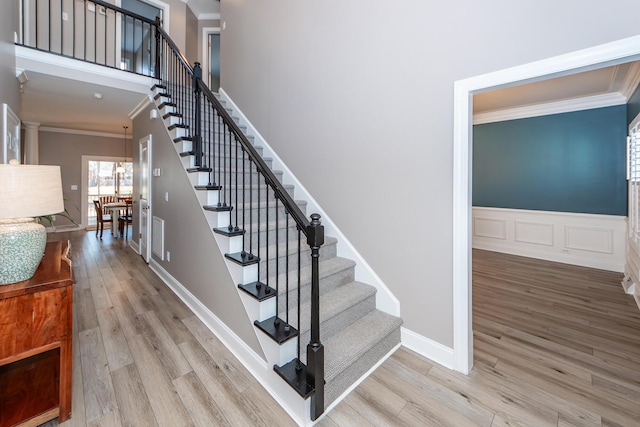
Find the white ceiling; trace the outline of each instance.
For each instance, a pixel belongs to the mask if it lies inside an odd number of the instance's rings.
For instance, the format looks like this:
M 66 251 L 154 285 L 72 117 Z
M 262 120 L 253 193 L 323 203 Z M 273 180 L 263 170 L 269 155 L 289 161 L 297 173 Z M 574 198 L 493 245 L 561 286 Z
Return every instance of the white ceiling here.
M 28 81 L 22 86 L 21 105 L 20 117 L 22 121 L 40 123 L 40 127 L 46 127 L 110 133 L 121 133 L 123 125 L 131 126 L 129 115 L 146 96 L 140 93 L 38 73 L 27 70 Z M 93 96 L 96 92 L 102 94 L 102 99 L 98 99 Z

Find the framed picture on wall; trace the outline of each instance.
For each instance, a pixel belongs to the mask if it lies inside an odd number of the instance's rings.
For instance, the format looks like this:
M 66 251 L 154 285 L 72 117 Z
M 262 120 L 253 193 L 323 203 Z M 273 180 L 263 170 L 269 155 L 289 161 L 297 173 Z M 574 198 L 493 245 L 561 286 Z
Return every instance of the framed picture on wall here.
M 2 153 L 2 163 L 7 163 L 12 159 L 17 159 L 21 164 L 20 137 L 20 120 L 13 112 L 6 103 L 2 103 L 2 135 L 3 140 Z

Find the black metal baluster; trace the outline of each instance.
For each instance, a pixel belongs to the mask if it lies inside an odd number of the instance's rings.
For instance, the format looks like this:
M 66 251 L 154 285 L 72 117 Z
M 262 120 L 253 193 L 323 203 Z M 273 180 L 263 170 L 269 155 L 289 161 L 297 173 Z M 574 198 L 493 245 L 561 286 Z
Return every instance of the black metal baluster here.
M 298 265 L 297 274 L 297 315 L 297 328 L 299 332 L 301 329 L 301 266 L 301 230 L 298 225 L 297 229 L 298 233 L 297 254 L 297 261 Z M 301 355 L 301 346 L 302 344 L 300 334 L 297 339 L 298 340 L 297 353 L 297 359 L 296 370 L 298 371 L 302 368 L 300 359 Z
M 103 65 L 107 66 L 107 38 L 108 40 L 107 22 L 108 12 L 109 12 L 105 7 L 105 12 L 103 20 L 104 22 L 104 58 Z
M 94 41 L 93 62 L 94 63 L 98 62 L 97 61 L 97 21 L 98 9 L 98 5 L 94 3 L 94 31 L 93 35 Z
M 243 214 L 242 215 L 242 230 L 244 231 L 243 244 L 242 250 L 245 251 L 246 247 L 245 243 L 247 234 L 250 242 L 252 234 L 252 226 L 250 223 L 248 233 L 247 231 L 246 222 L 247 208 L 245 195 L 247 190 L 245 181 L 246 169 L 246 152 L 243 146 L 242 149 L 242 172 L 243 176 L 242 197 Z M 252 175 L 249 171 L 249 181 L 253 180 L 252 179 Z M 251 212 L 251 207 L 249 207 L 249 212 Z M 251 250 L 249 252 L 251 255 Z
M 236 188 L 235 193 L 235 224 L 234 231 L 239 231 L 239 220 L 238 216 L 239 212 L 239 204 L 238 202 L 239 198 L 238 194 L 240 189 L 239 185 L 238 176 L 239 172 L 238 163 L 238 145 L 239 145 L 237 137 L 234 135 L 233 139 L 235 144 L 235 184 Z M 243 255 L 245 254 L 244 247 L 244 242 L 243 244 L 242 251 Z M 243 207 L 243 216 L 244 214 L 244 205 Z M 244 174 L 242 177 L 244 181 Z
M 59 19 L 60 25 L 60 54 L 64 56 L 64 48 L 63 50 L 64 42 L 64 31 L 63 10 L 63 6 L 61 2 L 60 5 L 60 21 Z
M 253 230 L 253 179 L 250 178 L 249 182 L 249 224 L 251 230 Z M 249 240 L 249 253 L 253 255 L 253 235 L 251 231 L 251 236 Z M 253 163 L 249 157 L 249 169 L 250 177 L 252 177 L 253 173 Z M 258 245 L 259 243 L 259 220 L 258 218 Z
M 285 236 L 286 242 L 285 275 L 285 300 L 286 316 L 285 320 L 288 326 L 290 324 L 289 317 L 289 215 L 287 210 L 285 206 Z M 298 267 L 299 270 L 299 264 Z
M 48 51 L 52 51 L 51 30 L 52 23 L 51 21 L 52 17 L 51 10 L 51 0 L 48 0 L 48 39 L 47 41 Z
M 35 3 L 35 43 L 34 47 L 39 48 L 38 44 L 39 32 L 39 10 L 38 12 L 39 7 L 39 3 L 37 0 Z
M 265 200 L 265 235 L 264 239 L 265 253 L 266 267 L 267 279 L 265 283 L 267 286 L 271 286 L 269 274 L 269 214 L 269 186 L 267 183 L 267 179 L 265 176 L 264 180 L 265 192 L 264 202 Z M 278 316 L 278 295 L 276 292 L 276 319 Z M 262 189 L 258 187 L 258 194 L 262 193 Z
M 278 222 L 279 218 L 278 207 L 278 202 L 279 200 L 274 189 L 275 207 L 275 238 L 276 242 L 275 259 L 275 273 L 276 307 L 276 318 L 279 318 L 279 310 L 280 312 L 279 303 L 279 263 L 280 265 L 279 256 L 279 243 Z M 269 227 L 269 223 L 267 221 L 267 227 Z
M 257 233 L 258 237 L 257 242 L 257 249 L 258 253 L 257 255 L 259 260 L 258 265 L 258 278 L 260 281 L 261 275 L 260 273 L 261 271 L 262 258 L 261 253 L 261 218 L 261 202 L 260 183 L 260 179 L 258 179 L 257 184 Z M 269 289 L 267 280 L 265 277 L 265 290 Z M 256 163 L 256 171 L 258 172 L 260 171 Z M 260 285 L 257 284 L 258 290 Z

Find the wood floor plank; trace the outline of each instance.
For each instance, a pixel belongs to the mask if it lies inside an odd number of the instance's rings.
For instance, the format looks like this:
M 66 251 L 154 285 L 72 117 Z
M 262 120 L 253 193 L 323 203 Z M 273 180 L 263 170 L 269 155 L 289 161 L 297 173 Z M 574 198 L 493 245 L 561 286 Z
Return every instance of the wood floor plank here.
M 108 365 L 111 372 L 115 371 L 134 362 L 121 327 L 114 307 L 107 307 L 109 308 L 97 311 L 98 320 L 102 334 L 102 338 L 106 354 Z
M 412 402 L 421 405 L 431 406 L 431 402 L 438 402 L 462 415 L 475 424 L 481 426 L 490 426 L 493 418 L 493 413 L 475 402 L 467 396 L 453 391 L 426 375 L 420 375 L 395 358 L 391 356 L 379 369 L 374 372 L 373 377 L 386 387 L 393 391 L 408 402 Z
M 112 371 L 111 375 L 118 404 L 120 420 L 123 427 L 152 427 L 160 425 L 156 419 L 143 384 L 136 366 L 134 363 L 128 365 Z
M 192 371 L 179 378 L 172 381 L 180 398 L 188 411 L 195 426 L 207 427 L 210 426 L 226 426 L 231 424 L 220 409 L 199 379 L 196 374 Z
M 253 425 L 266 425 L 261 419 L 259 414 L 255 413 L 252 407 L 246 400 L 242 394 L 222 371 L 220 367 L 206 352 L 196 341 L 188 341 L 178 345 L 189 362 L 193 367 L 194 371 L 209 393 L 218 406 L 225 409 L 225 414 L 232 425 L 238 426 Z
M 117 404 L 102 340 L 101 333 L 99 327 L 79 332 L 80 349 L 82 368 L 85 412 L 85 416 L 88 423 L 102 419 L 107 414 L 117 409 Z
M 139 315 L 141 322 L 141 326 L 143 330 L 143 335 L 155 351 L 158 357 L 165 369 L 171 379 L 176 379 L 192 371 L 192 368 L 159 319 L 155 312 L 151 311 Z
M 186 326 L 210 357 L 220 366 L 224 373 L 239 391 L 242 392 L 256 384 L 256 381 L 247 370 L 232 354 L 220 341 L 196 316 L 191 316 L 183 321 Z
M 82 331 L 97 328 L 99 325 L 92 294 L 90 288 L 85 289 L 75 288 L 74 291 L 74 305 L 76 309 L 74 313 L 78 320 L 77 325 L 78 331 Z
M 194 426 L 186 409 L 178 396 L 172 383 L 162 364 L 153 348 L 144 337 L 141 336 L 134 340 L 129 340 L 129 345 L 139 373 L 155 417 L 162 425 L 179 426 Z
M 132 339 L 142 334 L 142 329 L 140 325 L 140 321 L 138 316 L 135 312 L 124 292 L 115 292 L 117 293 L 112 293 L 110 297 L 112 301 L 114 309 L 117 314 L 120 326 L 123 333 L 127 339 Z

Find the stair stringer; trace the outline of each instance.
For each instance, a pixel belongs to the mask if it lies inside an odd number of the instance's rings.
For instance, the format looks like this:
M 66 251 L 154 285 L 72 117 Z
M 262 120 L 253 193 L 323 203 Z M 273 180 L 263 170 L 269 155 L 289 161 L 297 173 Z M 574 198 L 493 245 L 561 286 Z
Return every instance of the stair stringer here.
M 280 346 L 253 325 L 253 330 L 263 351 L 264 357 L 250 348 L 192 294 L 158 264 L 153 264 L 153 269 L 194 312 L 207 326 L 220 339 L 293 419 L 300 426 L 313 425 L 310 419 L 310 399 L 304 399 L 272 369 L 274 365 L 282 365 L 296 357 L 297 342 L 294 338 Z M 194 185 L 203 184 L 201 172 L 191 173 L 186 171 L 187 163 L 181 161 L 190 182 L 190 186 L 198 201 L 217 246 L 234 284 L 245 284 L 257 280 L 257 269 L 255 265 L 242 267 L 225 257 L 225 253 L 231 253 L 236 249 L 238 238 L 225 236 L 214 232 L 212 229 L 229 226 L 228 213 L 204 210 L 204 205 L 218 199 L 217 190 L 197 190 Z M 249 321 L 253 324 L 254 320 L 265 320 L 275 313 L 275 302 L 273 298 L 260 302 L 254 299 L 236 287 Z M 184 129 L 176 128 L 169 131 L 168 127 L 173 123 L 171 117 L 163 120 L 165 129 L 172 140 L 186 135 Z M 177 156 L 179 156 L 182 145 L 173 143 Z M 153 103 L 154 108 L 159 107 L 162 97 Z M 158 110 L 161 115 L 164 111 Z
M 355 279 L 362 282 L 370 284 L 377 289 L 376 300 L 376 308 L 393 316 L 401 317 L 400 303 L 383 281 L 336 225 L 272 148 L 237 106 L 226 92 L 220 87 L 219 95 L 230 107 L 234 114 L 238 116 L 241 125 L 247 128 L 247 135 L 254 137 L 255 143 L 263 147 L 263 155 L 273 158 L 273 168 L 283 171 L 283 184 L 295 185 L 296 199 L 306 200 L 308 212 L 320 213 L 322 223 L 325 228 L 325 235 L 333 236 L 338 239 L 338 256 L 351 259 L 356 262 Z

